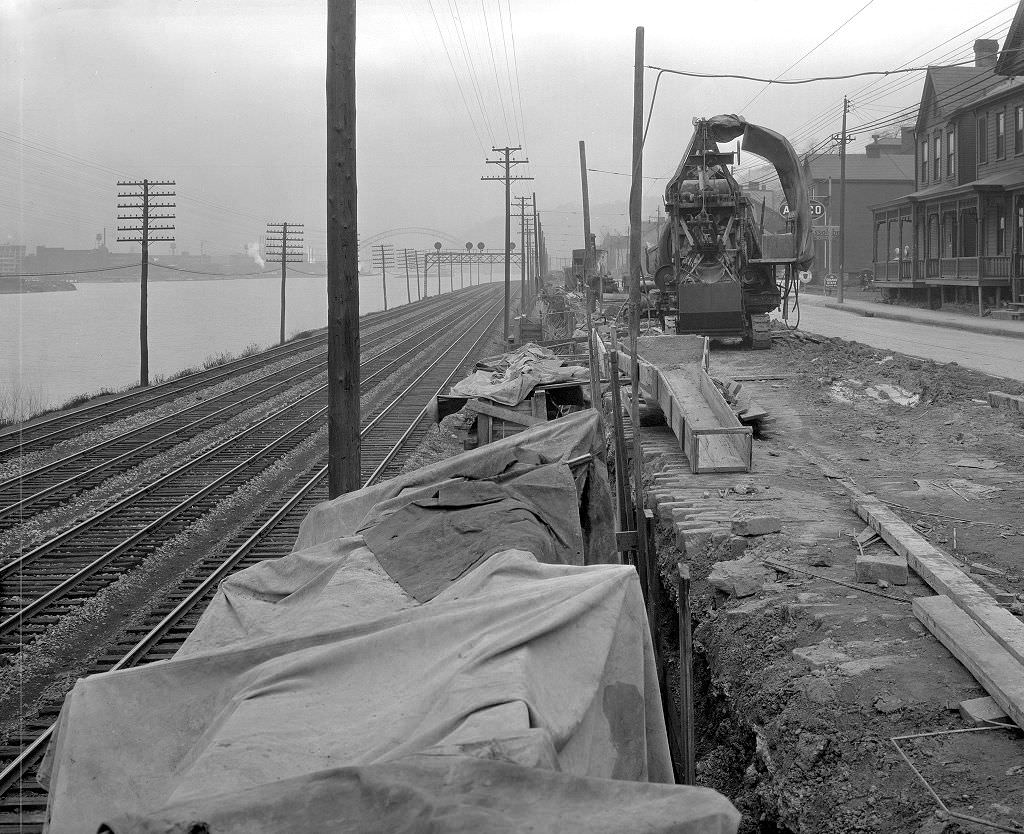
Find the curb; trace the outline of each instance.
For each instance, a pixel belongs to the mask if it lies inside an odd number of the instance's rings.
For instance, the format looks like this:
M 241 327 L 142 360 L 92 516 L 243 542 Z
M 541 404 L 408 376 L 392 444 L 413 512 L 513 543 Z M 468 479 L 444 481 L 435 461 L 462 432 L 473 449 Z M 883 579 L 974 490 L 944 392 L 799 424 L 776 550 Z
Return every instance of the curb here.
M 847 307 L 834 302 L 825 302 L 822 306 L 830 309 L 868 317 L 908 322 L 936 327 L 954 329 L 986 335 L 1002 336 L 1013 338 L 1024 339 L 1024 328 L 1018 330 L 1006 330 L 966 320 L 962 323 L 958 321 L 952 322 L 930 320 L 905 313 L 894 312 L 887 309 L 877 311 L 873 310 L 866 311 L 858 307 Z

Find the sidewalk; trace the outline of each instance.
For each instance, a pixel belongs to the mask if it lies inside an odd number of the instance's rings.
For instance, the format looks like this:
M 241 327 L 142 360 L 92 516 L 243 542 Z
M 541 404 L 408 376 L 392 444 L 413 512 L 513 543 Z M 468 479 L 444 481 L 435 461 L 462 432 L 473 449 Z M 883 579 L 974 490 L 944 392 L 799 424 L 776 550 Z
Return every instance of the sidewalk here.
M 1004 336 L 1024 339 L 1024 321 L 1010 321 L 992 320 L 988 318 L 972 318 L 958 314 L 944 312 L 940 310 L 932 310 L 853 300 L 847 300 L 841 305 L 833 299 L 811 294 L 801 294 L 799 301 L 801 305 L 825 307 L 857 315 L 915 323 L 988 335 Z

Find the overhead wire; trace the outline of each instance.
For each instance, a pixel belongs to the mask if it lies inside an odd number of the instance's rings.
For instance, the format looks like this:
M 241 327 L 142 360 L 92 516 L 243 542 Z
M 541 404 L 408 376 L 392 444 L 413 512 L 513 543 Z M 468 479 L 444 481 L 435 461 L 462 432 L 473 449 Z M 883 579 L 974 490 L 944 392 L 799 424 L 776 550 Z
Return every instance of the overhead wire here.
M 490 53 L 491 61 L 495 82 L 495 88 L 506 130 L 506 135 L 511 139 L 513 132 L 509 123 L 504 101 L 504 97 L 502 93 L 497 61 L 494 50 L 494 46 L 490 31 L 485 0 L 480 0 L 482 16 L 483 16 L 486 36 Z
M 801 63 L 857 17 L 876 0 L 869 0 L 864 5 L 837 27 L 831 31 L 828 35 L 784 70 L 776 77 L 775 81 L 777 81 L 784 75 Z M 760 97 L 768 88 L 767 84 L 742 106 L 744 110 Z

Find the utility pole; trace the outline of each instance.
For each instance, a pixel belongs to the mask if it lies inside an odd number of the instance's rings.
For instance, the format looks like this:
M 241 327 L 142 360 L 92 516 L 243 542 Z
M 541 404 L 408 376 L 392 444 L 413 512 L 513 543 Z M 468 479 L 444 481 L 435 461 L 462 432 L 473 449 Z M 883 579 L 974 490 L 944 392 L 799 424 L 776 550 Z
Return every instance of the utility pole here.
M 533 227 L 534 241 L 534 258 L 535 262 L 534 285 L 534 291 L 538 288 L 541 280 L 540 263 L 540 230 L 539 215 L 537 209 L 536 193 L 532 192 L 533 213 L 534 221 Z
M 151 221 L 164 221 L 176 219 L 174 213 L 154 213 L 154 210 L 175 209 L 176 203 L 152 201 L 175 196 L 175 191 L 163 190 L 175 185 L 175 181 L 152 181 L 145 179 L 141 181 L 118 181 L 118 187 L 132 190 L 118 192 L 118 198 L 131 201 L 117 204 L 118 210 L 127 210 L 132 213 L 117 215 L 118 220 L 131 221 L 130 225 L 117 227 L 119 242 L 141 242 L 140 303 L 140 387 L 149 386 L 148 315 L 148 278 L 149 246 L 150 242 L 175 241 L 173 236 L 152 234 L 156 232 L 174 231 L 174 225 L 153 225 Z
M 644 27 L 637 27 L 635 33 L 634 87 L 633 100 L 631 188 L 629 202 L 630 239 L 630 298 L 631 416 L 634 438 L 633 475 L 634 503 L 638 546 L 637 551 L 641 583 L 646 582 L 647 556 L 645 518 L 643 514 L 642 451 L 640 443 L 638 342 L 640 319 L 642 171 L 643 132 Z
M 411 285 L 409 261 L 409 255 L 412 250 L 403 247 L 402 252 L 406 277 L 407 291 L 407 303 L 411 304 Z M 418 296 L 419 298 L 418 272 L 417 273 L 417 284 Z
M 328 332 L 328 467 L 329 495 L 332 499 L 361 486 L 360 423 L 360 347 L 357 216 L 355 72 L 356 0 L 327 0 L 327 59 L 326 82 L 327 142 Z
M 486 164 L 494 164 L 503 166 L 505 172 L 500 176 L 483 176 L 480 180 L 496 180 L 503 181 L 505 185 L 505 279 L 503 333 L 503 342 L 507 347 L 509 335 L 509 322 L 511 263 L 511 181 L 532 181 L 533 177 L 511 176 L 511 166 L 528 163 L 529 160 L 511 160 L 511 153 L 521 150 L 521 147 L 512 147 L 496 148 L 492 147 L 492 152 L 503 154 L 503 158 L 496 160 L 486 160 Z
M 530 198 L 522 197 L 516 197 L 515 199 L 519 204 L 519 213 L 517 216 L 520 220 L 520 249 L 521 253 L 520 300 L 520 312 L 525 315 L 526 311 L 525 307 L 526 301 L 526 272 L 528 257 L 528 246 L 526 220 L 528 216 L 526 212 L 526 201 Z
M 428 253 L 424 251 L 423 276 L 423 293 L 422 291 L 423 298 L 429 297 L 428 286 Z M 419 274 L 419 269 L 418 258 L 417 261 L 417 277 Z
M 384 312 L 388 310 L 386 279 L 386 269 L 390 266 L 394 266 L 394 254 L 392 245 L 387 244 L 378 244 L 373 253 L 373 266 L 381 270 Z
M 279 262 L 281 267 L 280 310 L 280 344 L 285 342 L 286 304 L 286 264 L 303 262 L 303 224 L 285 222 L 272 224 L 268 222 L 265 237 L 265 261 L 273 263 Z
M 848 141 L 847 134 L 847 115 L 849 111 L 849 98 L 844 95 L 843 104 L 842 130 L 840 141 L 840 173 L 839 196 L 839 264 L 837 295 L 837 303 L 844 304 L 845 264 L 845 208 L 846 186 L 846 146 Z
M 588 320 L 593 308 L 594 300 L 592 296 L 587 272 L 591 259 L 591 232 L 589 198 L 585 142 L 580 139 L 579 144 L 583 208 L 584 239 L 583 280 Z
M 473 248 L 473 243 L 468 241 L 465 245 L 467 253 L 466 262 L 469 267 L 469 272 L 470 286 L 473 287 L 472 264 L 472 259 L 471 255 Z M 460 277 L 461 275 L 461 268 L 460 270 Z

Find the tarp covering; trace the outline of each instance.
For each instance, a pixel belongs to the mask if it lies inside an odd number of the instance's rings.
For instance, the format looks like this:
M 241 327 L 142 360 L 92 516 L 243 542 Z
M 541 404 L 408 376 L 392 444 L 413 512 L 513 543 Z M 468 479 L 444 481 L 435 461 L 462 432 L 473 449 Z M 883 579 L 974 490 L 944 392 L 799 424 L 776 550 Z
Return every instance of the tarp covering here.
M 42 774 L 50 786 L 49 831 L 177 832 L 376 831 L 487 832 L 565 831 L 735 832 L 739 815 L 714 791 L 643 783 L 672 781 L 657 675 L 639 582 L 634 568 L 613 564 L 580 566 L 595 545 L 582 534 L 580 497 L 587 464 L 567 464 L 597 445 L 600 421 L 583 414 L 542 425 L 491 446 L 321 505 L 307 517 L 295 549 L 282 559 L 265 561 L 224 581 L 193 633 L 172 660 L 82 679 L 67 698 Z M 596 511 L 610 513 L 608 499 L 590 497 Z M 442 554 L 439 570 L 425 570 Z
M 582 366 L 568 365 L 547 348 L 531 343 L 527 343 L 513 352 L 504 355 L 491 370 L 477 370 L 451 387 L 450 395 L 462 397 L 481 397 L 503 404 L 513 406 L 527 398 L 535 387 L 540 384 L 590 379 L 588 369 Z

